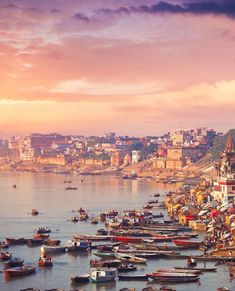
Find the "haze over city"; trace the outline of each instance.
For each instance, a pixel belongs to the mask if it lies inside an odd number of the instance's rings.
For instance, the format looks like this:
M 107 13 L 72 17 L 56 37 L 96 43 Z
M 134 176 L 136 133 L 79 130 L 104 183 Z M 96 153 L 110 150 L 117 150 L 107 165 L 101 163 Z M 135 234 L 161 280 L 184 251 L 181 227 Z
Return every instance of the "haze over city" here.
M 23 134 L 27 132 L 59 132 L 65 134 L 102 134 L 109 131 L 114 131 L 118 134 L 143 135 L 155 135 L 181 128 L 199 127 L 206 125 L 220 131 L 225 131 L 234 126 L 235 84 L 235 40 L 235 2 L 230 0 L 220 1 L 186 0 L 182 1 L 132 0 L 126 1 L 58 0 L 54 1 L 12 0 L 0 0 L 0 52 L 1 60 L 0 75 L 1 79 L 0 90 L 0 135 Z

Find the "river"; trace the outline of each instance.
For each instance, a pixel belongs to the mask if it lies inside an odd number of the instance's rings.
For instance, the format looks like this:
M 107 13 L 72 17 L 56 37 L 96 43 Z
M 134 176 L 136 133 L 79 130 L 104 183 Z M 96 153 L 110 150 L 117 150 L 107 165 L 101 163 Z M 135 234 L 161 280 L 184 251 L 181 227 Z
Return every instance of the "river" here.
M 87 234 L 95 234 L 98 229 L 103 228 L 103 224 L 93 225 L 88 222 L 71 223 L 71 217 L 75 215 L 74 211 L 82 207 L 91 215 L 98 215 L 102 211 L 113 209 L 121 210 L 139 208 L 157 191 L 161 194 L 160 200 L 163 200 L 165 191 L 174 190 L 174 185 L 161 184 L 145 179 L 129 180 L 117 179 L 112 176 L 75 176 L 48 174 L 41 174 L 10 172 L 0 172 L 0 240 L 10 237 L 23 237 L 28 238 L 32 237 L 37 227 L 46 226 L 52 229 L 51 237 L 60 239 L 64 243 L 76 233 Z M 0 291 L 16 291 L 26 288 L 33 287 L 42 290 L 56 288 L 61 288 L 67 291 L 72 289 L 70 277 L 90 271 L 89 262 L 94 257 L 90 254 L 74 256 L 70 254 L 53 256 L 54 265 L 52 269 L 38 268 L 36 273 L 29 276 L 16 278 L 6 281 L 3 273 L 0 273 Z M 228 267 L 220 265 L 217 272 L 201 275 L 200 283 L 180 284 L 175 285 L 177 291 L 197 290 L 202 291 L 213 291 L 222 286 L 226 286 L 235 291 L 235 282 L 230 280 Z M 117 282 L 102 284 L 87 284 L 78 286 L 86 291 L 90 290 L 95 291 L 118 290 L 124 287 L 135 288 L 139 290 L 147 286 L 159 287 L 161 285 L 142 282 Z M 8 249 L 15 256 L 23 258 L 26 263 L 37 263 L 40 247 L 13 246 Z M 143 274 L 153 271 L 161 267 L 184 266 L 186 261 L 156 259 L 158 260 L 149 260 L 147 266 L 141 266 L 137 272 Z M 70 191 L 65 191 L 64 180 L 72 180 L 72 185 L 78 187 L 78 190 Z M 32 217 L 30 213 L 33 207 L 39 209 L 40 215 Z M 214 263 L 207 263 L 207 267 L 214 266 Z M 0 270 L 3 271 L 3 266 L 0 262 Z M 13 188 L 14 183 L 17 187 Z

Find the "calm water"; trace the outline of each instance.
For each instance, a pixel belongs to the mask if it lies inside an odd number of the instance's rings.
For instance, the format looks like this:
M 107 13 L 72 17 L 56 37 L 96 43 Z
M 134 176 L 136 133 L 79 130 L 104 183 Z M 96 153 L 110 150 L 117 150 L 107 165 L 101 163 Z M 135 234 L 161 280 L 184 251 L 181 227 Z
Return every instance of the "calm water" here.
M 74 215 L 73 211 L 81 207 L 85 208 L 91 216 L 112 208 L 120 210 L 131 208 L 139 208 L 147 201 L 154 192 L 162 193 L 161 200 L 165 191 L 172 190 L 174 186 L 161 185 L 148 180 L 123 180 L 108 176 L 88 176 L 84 177 L 47 174 L 15 173 L 0 173 L 0 240 L 10 237 L 32 237 L 35 228 L 46 225 L 52 229 L 51 237 L 60 239 L 63 243 L 77 233 L 95 234 L 97 229 L 102 228 L 103 224 L 92 225 L 88 222 L 73 223 L 69 221 Z M 70 277 L 90 271 L 88 262 L 94 257 L 90 255 L 78 255 L 65 254 L 54 256 L 54 266 L 50 269 L 38 269 L 36 273 L 30 276 L 18 278 L 6 281 L 3 274 L 0 274 L 0 291 L 17 291 L 24 288 L 36 287 L 42 290 L 53 288 L 62 288 L 69 291 L 75 287 L 70 285 Z M 226 286 L 235 291 L 235 282 L 230 280 L 228 267 L 219 265 L 217 273 L 202 275 L 200 281 L 201 285 L 194 283 L 176 285 L 177 291 L 199 290 L 204 291 L 213 291 L 222 286 Z M 145 282 L 117 282 L 102 284 L 86 284 L 79 287 L 85 290 L 99 291 L 116 290 L 125 287 L 134 288 L 140 290 L 150 284 Z M 37 263 L 39 255 L 39 247 L 30 248 L 26 246 L 16 246 L 9 248 L 13 255 L 24 258 L 25 263 Z M 160 267 L 168 267 L 185 265 L 184 261 L 158 259 L 149 261 L 146 267 L 139 266 L 138 273 L 144 274 Z M 64 179 L 72 181 L 79 189 L 75 191 L 65 191 Z M 42 214 L 33 218 L 29 213 L 32 208 L 37 208 Z M 18 185 L 16 189 L 12 188 L 13 183 Z M 157 283 L 149 286 L 158 287 Z M 213 266 L 214 262 L 206 265 Z M 0 271 L 3 267 L 0 262 Z

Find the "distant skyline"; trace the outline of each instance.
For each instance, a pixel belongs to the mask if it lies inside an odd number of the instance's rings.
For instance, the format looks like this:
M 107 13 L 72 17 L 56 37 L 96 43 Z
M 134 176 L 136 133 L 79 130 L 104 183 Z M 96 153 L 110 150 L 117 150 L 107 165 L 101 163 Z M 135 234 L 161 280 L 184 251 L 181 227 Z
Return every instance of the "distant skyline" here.
M 137 136 L 160 135 L 168 131 L 206 126 L 224 132 L 235 126 L 235 0 L 229 0 L 174 0 L 159 1 L 155 0 L 38 0 L 0 0 L 0 132 L 2 136 L 18 135 L 33 132 L 91 135 L 102 135 L 107 132 L 115 132 L 119 135 L 133 135 Z

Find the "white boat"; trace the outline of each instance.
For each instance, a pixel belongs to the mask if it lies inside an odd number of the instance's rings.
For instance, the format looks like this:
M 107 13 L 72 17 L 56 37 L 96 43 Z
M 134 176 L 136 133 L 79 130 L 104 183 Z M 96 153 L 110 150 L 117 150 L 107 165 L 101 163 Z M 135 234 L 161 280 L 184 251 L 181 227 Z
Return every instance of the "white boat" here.
M 92 268 L 91 270 L 91 274 L 90 278 L 92 282 L 101 282 L 114 281 L 116 278 L 117 274 L 117 270 L 114 268 Z

